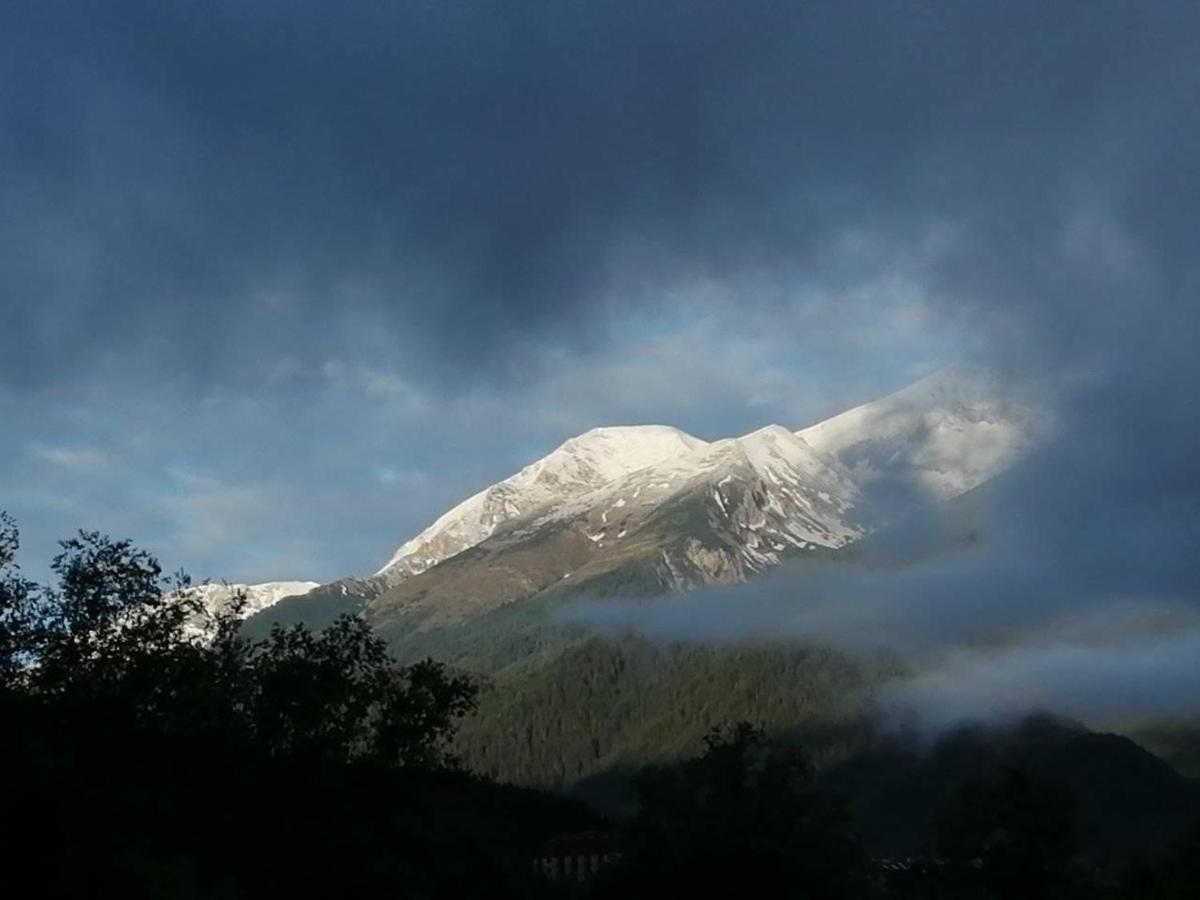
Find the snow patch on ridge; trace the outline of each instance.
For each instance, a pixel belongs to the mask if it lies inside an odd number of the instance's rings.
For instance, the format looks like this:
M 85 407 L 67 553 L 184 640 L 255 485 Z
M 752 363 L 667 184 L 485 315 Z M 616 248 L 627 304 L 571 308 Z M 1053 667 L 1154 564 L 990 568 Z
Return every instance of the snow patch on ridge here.
M 185 588 L 183 593 L 200 601 L 208 616 L 214 616 L 229 609 L 235 597 L 244 593 L 245 601 L 240 613 L 241 618 L 247 618 L 273 606 L 285 598 L 304 595 L 320 586 L 317 582 L 305 581 L 278 581 L 253 584 L 206 583 Z M 186 624 L 186 632 L 195 636 L 201 634 L 203 630 L 200 620 Z

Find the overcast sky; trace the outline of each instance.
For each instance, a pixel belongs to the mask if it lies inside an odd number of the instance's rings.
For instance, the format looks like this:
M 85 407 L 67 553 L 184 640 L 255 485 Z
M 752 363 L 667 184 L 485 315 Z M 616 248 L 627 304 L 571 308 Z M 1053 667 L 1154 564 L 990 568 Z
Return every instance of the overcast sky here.
M 56 539 L 82 526 L 131 537 L 199 578 L 324 580 L 377 569 L 400 541 L 450 505 L 590 426 L 642 422 L 672 423 L 709 439 L 776 422 L 797 427 L 898 387 L 952 360 L 975 359 L 1023 370 L 1064 400 L 1078 479 L 1061 503 L 1042 501 L 1038 515 L 1059 522 L 1083 496 L 1132 517 L 1170 506 L 1168 555 L 1195 550 L 1200 353 L 1200 6 L 1193 3 L 617 2 L 62 2 L 10 0 L 0 8 L 0 502 L 24 528 L 26 569 L 39 575 Z M 1141 480 L 1110 487 L 1132 468 Z

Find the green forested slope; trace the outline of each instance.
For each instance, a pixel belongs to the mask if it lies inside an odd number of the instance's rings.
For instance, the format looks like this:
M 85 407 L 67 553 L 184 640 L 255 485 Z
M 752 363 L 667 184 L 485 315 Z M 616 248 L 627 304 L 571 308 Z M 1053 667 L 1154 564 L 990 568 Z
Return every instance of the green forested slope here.
M 479 711 L 461 729 L 456 747 L 470 767 L 499 779 L 524 784 L 560 787 L 597 774 L 694 754 L 708 730 L 719 723 L 746 719 L 772 731 L 802 732 L 818 756 L 837 757 L 849 747 L 873 685 L 890 673 L 884 666 L 864 668 L 831 651 L 780 645 L 733 647 L 661 645 L 635 638 L 592 637 L 580 638 L 534 666 L 526 662 L 495 674 L 481 696 Z

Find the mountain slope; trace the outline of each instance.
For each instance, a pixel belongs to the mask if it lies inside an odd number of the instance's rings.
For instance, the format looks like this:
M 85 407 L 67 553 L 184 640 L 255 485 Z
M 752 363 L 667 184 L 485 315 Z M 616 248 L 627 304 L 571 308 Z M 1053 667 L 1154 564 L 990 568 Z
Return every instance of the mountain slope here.
M 416 576 L 400 580 L 368 605 L 367 614 L 378 621 L 414 615 L 430 626 L 463 620 L 504 604 L 545 594 L 648 594 L 692 588 L 711 583 L 741 581 L 799 552 L 835 549 L 856 540 L 865 529 L 856 519 L 857 488 L 833 461 L 813 451 L 803 439 L 779 426 L 770 426 L 742 437 L 700 446 L 687 453 L 632 472 L 590 492 L 568 499 L 538 515 L 512 519 L 488 538 Z
M 560 788 L 594 776 L 637 767 L 650 760 L 668 760 L 694 754 L 712 727 L 737 718 L 749 718 L 775 730 L 803 730 L 822 754 L 837 754 L 831 739 L 838 723 L 852 722 L 865 715 L 865 690 L 882 675 L 877 668 L 855 663 L 831 651 L 780 643 L 732 648 L 656 644 L 633 637 L 611 640 L 593 637 L 576 642 L 535 666 L 517 666 L 498 674 L 481 696 L 479 712 L 464 722 L 455 746 L 470 767 L 505 781 Z
M 595 429 L 567 442 L 521 471 L 464 501 L 400 547 L 375 576 L 346 579 L 285 600 L 252 619 L 248 629 L 260 634 L 273 620 L 323 626 L 345 611 L 363 615 L 405 663 L 429 656 L 491 680 L 477 717 L 464 725 L 460 749 L 473 767 L 521 782 L 562 785 L 682 751 L 720 719 L 745 719 L 826 736 L 833 756 L 851 737 L 873 688 L 898 673 L 892 661 L 862 666 L 816 648 L 665 648 L 566 622 L 557 614 L 570 598 L 644 597 L 749 579 L 779 564 L 835 556 L 849 565 L 888 564 L 864 537 L 908 528 L 914 521 L 896 501 L 955 506 L 968 530 L 972 497 L 1036 438 L 1032 416 L 994 381 L 951 371 L 798 432 L 773 424 L 740 437 L 706 442 L 672 428 L 649 426 Z
M 628 473 L 706 445 L 703 441 L 674 428 L 651 425 L 597 428 L 569 440 L 544 457 L 510 477 L 470 497 L 443 515 L 422 533 L 401 545 L 377 575 L 393 581 L 408 575 L 419 574 L 439 562 L 485 540 L 508 521 L 531 518 L 557 504 L 604 486 Z
M 964 787 L 996 784 L 1005 768 L 1015 768 L 1069 789 L 1078 821 L 1077 839 L 1081 850 L 1103 859 L 1158 854 L 1200 815 L 1200 784 L 1183 776 L 1132 740 L 1113 734 L 1098 733 L 1050 717 L 1034 715 L 1011 727 L 968 725 L 947 733 L 928 746 L 895 734 L 879 733 L 862 745 L 857 753 L 823 775 L 825 784 L 846 798 L 859 833 L 873 854 L 895 858 L 929 853 L 936 847 L 938 814 L 959 805 Z
M 1038 436 L 1042 423 L 1012 387 L 985 373 L 956 366 L 892 394 L 796 432 L 774 424 L 738 438 L 706 442 L 674 428 L 654 425 L 598 428 L 568 440 L 545 457 L 457 505 L 416 536 L 404 542 L 375 576 L 339 581 L 282 604 L 273 611 L 281 620 L 323 622 L 339 611 L 359 611 L 396 634 L 462 622 L 511 603 L 580 595 L 646 595 L 743 580 L 796 556 L 828 553 L 848 546 L 902 514 L 906 504 L 938 502 L 973 489 L 1009 466 Z
M 287 598 L 299 598 L 320 587 L 319 583 L 304 581 L 279 581 L 254 584 L 205 583 L 187 588 L 187 594 L 200 601 L 209 617 L 228 610 L 236 597 L 243 597 L 244 602 L 240 612 L 241 618 L 246 619 L 263 615 Z M 189 632 L 199 635 L 204 628 L 199 616 L 187 625 Z
M 241 594 L 245 596 L 244 616 L 249 616 L 270 608 L 285 598 L 303 595 L 320 586 L 317 582 L 299 581 L 278 581 L 255 584 L 216 584 L 212 583 L 194 586 L 192 590 L 203 603 L 209 613 L 216 613 L 227 607 L 236 595 Z

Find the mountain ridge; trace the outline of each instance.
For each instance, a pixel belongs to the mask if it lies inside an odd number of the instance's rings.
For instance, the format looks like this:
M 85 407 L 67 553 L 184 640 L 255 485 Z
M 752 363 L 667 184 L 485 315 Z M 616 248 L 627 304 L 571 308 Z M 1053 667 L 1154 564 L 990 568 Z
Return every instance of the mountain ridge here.
M 737 437 L 706 441 L 668 425 L 604 426 L 576 435 L 509 477 L 468 497 L 400 546 L 375 575 L 338 581 L 283 604 L 293 614 L 325 604 L 331 609 L 361 612 L 373 621 L 436 627 L 464 621 L 509 603 L 582 594 L 649 595 L 747 579 L 797 556 L 837 552 L 898 517 L 902 504 L 937 504 L 970 490 L 1007 468 L 1037 439 L 1041 426 L 1034 408 L 994 375 L 952 366 L 889 395 L 795 431 L 773 423 Z
M 512 519 L 533 515 L 572 493 L 582 493 L 676 453 L 707 445 L 704 441 L 671 426 L 643 425 L 598 427 L 566 440 L 543 458 L 532 462 L 511 476 L 476 493 L 445 513 L 426 529 L 400 546 L 375 576 L 393 579 L 422 572 L 439 562 L 488 538 L 501 524 Z

